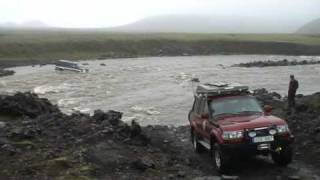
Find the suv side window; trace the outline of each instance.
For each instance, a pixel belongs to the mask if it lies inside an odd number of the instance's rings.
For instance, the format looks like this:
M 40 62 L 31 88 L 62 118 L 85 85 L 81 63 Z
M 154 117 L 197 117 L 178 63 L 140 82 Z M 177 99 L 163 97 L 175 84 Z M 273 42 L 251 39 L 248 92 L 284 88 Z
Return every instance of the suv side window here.
M 203 112 L 205 113 L 209 113 L 208 108 L 208 102 L 205 98 L 204 103 L 204 107 Z
M 199 98 L 195 96 L 195 100 L 194 107 L 193 109 L 194 113 L 198 114 L 199 100 Z
M 202 108 L 201 105 L 202 107 L 202 98 L 200 97 L 195 97 L 195 105 L 193 110 L 196 114 L 200 114 L 200 112 Z
M 195 111 L 196 103 L 197 99 L 195 95 L 194 98 L 193 104 L 191 110 L 193 113 Z
M 197 110 L 198 114 L 201 114 L 203 112 L 204 108 L 203 109 L 204 105 L 204 101 L 205 103 L 204 98 L 201 97 L 199 100 L 199 105 Z

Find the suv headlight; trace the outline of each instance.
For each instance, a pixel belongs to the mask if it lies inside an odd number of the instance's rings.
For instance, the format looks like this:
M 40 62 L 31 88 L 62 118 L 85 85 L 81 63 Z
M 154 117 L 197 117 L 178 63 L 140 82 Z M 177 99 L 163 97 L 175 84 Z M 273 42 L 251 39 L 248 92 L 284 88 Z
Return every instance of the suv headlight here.
M 278 125 L 277 128 L 277 132 L 280 133 L 285 133 L 289 132 L 289 130 L 288 125 Z
M 252 138 L 256 136 L 258 134 L 254 131 L 250 131 L 248 134 L 248 136 Z
M 277 130 L 275 129 L 270 129 L 269 132 L 270 135 L 275 135 L 277 132 Z
M 227 131 L 223 132 L 223 138 L 224 140 L 239 139 L 243 137 L 243 132 L 241 131 Z

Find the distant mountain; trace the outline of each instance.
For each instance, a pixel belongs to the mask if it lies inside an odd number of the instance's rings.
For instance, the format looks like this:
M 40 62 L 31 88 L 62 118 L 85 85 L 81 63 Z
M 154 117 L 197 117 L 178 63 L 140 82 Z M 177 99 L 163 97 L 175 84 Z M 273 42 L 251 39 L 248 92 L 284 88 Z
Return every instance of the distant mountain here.
M 167 15 L 163 16 L 158 16 L 146 18 L 131 24 L 121 26 L 108 29 L 112 31 L 129 32 L 176 32 L 199 33 L 294 33 L 298 27 L 295 23 L 285 21 L 279 18 L 275 18 L 272 20 L 250 17 L 215 17 L 207 16 L 185 15 Z
M 5 28 L 45 28 L 49 27 L 48 25 L 42 22 L 37 20 L 32 20 L 34 21 L 28 21 L 21 23 L 9 22 L 3 23 L 1 24 L 0 22 L 0 27 Z
M 298 29 L 297 33 L 302 34 L 320 34 L 320 18 L 315 20 L 314 20 L 306 24 L 299 29 Z

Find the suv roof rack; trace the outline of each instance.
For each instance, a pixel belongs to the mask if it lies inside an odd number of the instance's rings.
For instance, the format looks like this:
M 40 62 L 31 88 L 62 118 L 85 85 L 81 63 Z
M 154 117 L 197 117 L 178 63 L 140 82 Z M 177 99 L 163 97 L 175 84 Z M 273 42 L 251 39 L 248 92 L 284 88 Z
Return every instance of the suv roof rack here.
M 228 84 L 228 83 L 219 82 L 217 83 L 212 83 L 214 84 L 209 83 L 201 84 L 197 86 L 196 93 L 198 95 L 214 96 L 227 95 L 235 95 L 250 92 L 247 90 L 249 90 L 248 86 L 245 86 L 238 83 L 232 83 Z

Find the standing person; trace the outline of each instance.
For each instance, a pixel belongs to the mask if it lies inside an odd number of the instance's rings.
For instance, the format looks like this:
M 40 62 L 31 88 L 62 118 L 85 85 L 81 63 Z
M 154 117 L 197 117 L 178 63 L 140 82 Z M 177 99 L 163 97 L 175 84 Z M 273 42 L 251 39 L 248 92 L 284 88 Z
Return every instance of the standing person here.
M 296 92 L 299 86 L 299 84 L 297 80 L 295 79 L 294 75 L 290 75 L 290 81 L 288 91 L 288 108 L 290 113 L 291 111 L 292 110 L 290 109 L 295 108 L 295 100 Z

